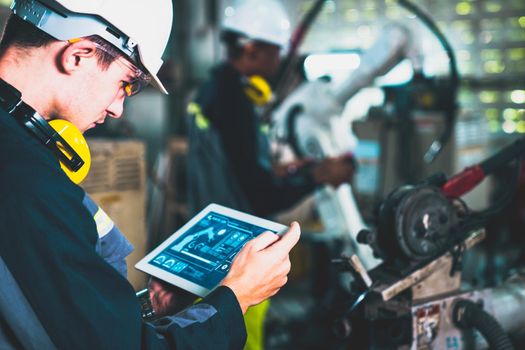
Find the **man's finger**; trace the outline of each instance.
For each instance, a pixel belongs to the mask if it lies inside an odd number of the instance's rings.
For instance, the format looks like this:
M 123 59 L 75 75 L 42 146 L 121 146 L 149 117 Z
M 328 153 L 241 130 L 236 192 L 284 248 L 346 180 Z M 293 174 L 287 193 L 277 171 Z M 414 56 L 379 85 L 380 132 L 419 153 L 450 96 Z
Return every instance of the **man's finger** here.
M 255 238 L 251 241 L 248 243 L 250 244 L 258 251 L 262 250 L 273 244 L 275 241 L 279 240 L 279 236 L 278 235 L 268 231 L 261 234 Z
M 293 222 L 291 225 L 289 230 L 275 243 L 269 249 L 276 250 L 280 250 L 287 254 L 297 243 L 299 240 L 301 232 L 299 224 L 297 222 Z

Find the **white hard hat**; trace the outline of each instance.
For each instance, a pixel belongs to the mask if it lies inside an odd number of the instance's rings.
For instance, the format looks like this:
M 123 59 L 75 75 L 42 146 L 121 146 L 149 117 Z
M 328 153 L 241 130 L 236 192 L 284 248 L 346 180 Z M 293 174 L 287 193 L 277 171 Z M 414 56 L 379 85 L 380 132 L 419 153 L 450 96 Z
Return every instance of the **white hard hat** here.
M 158 78 L 157 74 L 163 62 L 162 55 L 167 45 L 171 30 L 173 14 L 173 8 L 171 0 L 98 0 L 15 0 L 12 5 L 13 12 L 20 17 L 34 25 L 58 40 L 67 40 L 95 35 L 99 36 L 115 46 L 126 55 L 135 61 L 139 60 L 142 67 L 152 76 L 152 84 L 166 94 L 166 90 Z
M 225 17 L 222 25 L 223 29 L 239 33 L 244 35 L 251 39 L 262 41 L 284 47 L 288 44 L 290 37 L 290 21 L 281 2 L 274 0 L 237 0 L 234 5 L 226 8 L 225 13 Z

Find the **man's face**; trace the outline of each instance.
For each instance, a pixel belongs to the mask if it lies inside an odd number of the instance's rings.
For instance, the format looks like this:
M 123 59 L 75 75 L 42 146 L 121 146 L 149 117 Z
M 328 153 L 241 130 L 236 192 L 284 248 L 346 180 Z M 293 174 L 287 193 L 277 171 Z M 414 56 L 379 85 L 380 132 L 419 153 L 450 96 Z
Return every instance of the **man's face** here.
M 107 117 L 119 118 L 122 114 L 125 95 L 123 88 L 122 82 L 128 80 L 129 76 L 116 63 L 112 63 L 108 69 L 104 70 L 100 67 L 93 72 L 90 79 L 86 80 L 84 87 L 76 100 L 70 105 L 71 109 L 68 118 L 83 132 L 94 127 L 98 124 L 102 124 Z
M 102 124 L 107 117 L 118 118 L 122 116 L 124 100 L 127 95 L 124 86 L 135 79 L 135 72 L 123 63 L 124 58 L 120 57 L 115 60 L 107 67 L 103 67 L 99 62 L 97 57 L 91 57 L 85 64 L 80 74 L 75 74 L 72 78 L 69 91 L 65 91 L 61 99 L 61 105 L 56 111 L 56 117 L 68 120 L 74 124 L 83 132 L 94 127 L 98 124 Z
M 253 63 L 257 74 L 262 76 L 266 79 L 271 79 L 276 73 L 279 67 L 280 61 L 280 56 L 281 48 L 275 45 L 263 43 L 259 43 L 256 45 Z

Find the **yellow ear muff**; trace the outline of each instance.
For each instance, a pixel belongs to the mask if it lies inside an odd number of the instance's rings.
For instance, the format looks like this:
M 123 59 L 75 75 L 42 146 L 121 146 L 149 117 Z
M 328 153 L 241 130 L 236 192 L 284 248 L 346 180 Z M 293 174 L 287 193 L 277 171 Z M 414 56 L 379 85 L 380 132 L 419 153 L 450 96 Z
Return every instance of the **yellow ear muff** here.
M 76 184 L 82 183 L 89 171 L 91 163 L 91 157 L 88 145 L 83 135 L 75 125 L 65 120 L 59 119 L 54 119 L 49 122 L 49 124 L 73 149 L 80 156 L 84 163 L 80 169 L 76 171 L 73 171 L 67 167 L 64 163 L 60 162 L 61 167 L 68 177 Z M 61 152 L 69 158 L 71 158 L 71 154 L 59 143 L 57 145 Z
M 244 91 L 249 98 L 253 102 L 258 106 L 262 106 L 266 104 L 271 100 L 272 96 L 272 91 L 270 86 L 266 80 L 262 77 L 257 75 L 253 75 L 248 78 L 245 86 Z

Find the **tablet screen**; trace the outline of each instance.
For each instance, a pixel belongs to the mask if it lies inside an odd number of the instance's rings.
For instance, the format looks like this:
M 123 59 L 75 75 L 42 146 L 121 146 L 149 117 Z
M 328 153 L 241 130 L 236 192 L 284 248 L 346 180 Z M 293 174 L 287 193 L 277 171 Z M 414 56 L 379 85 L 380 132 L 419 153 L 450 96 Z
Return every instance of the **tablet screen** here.
M 227 274 L 235 256 L 247 241 L 266 231 L 277 232 L 252 224 L 248 223 L 211 211 L 170 244 L 152 258 L 148 263 L 165 271 L 210 289 L 216 286 Z

